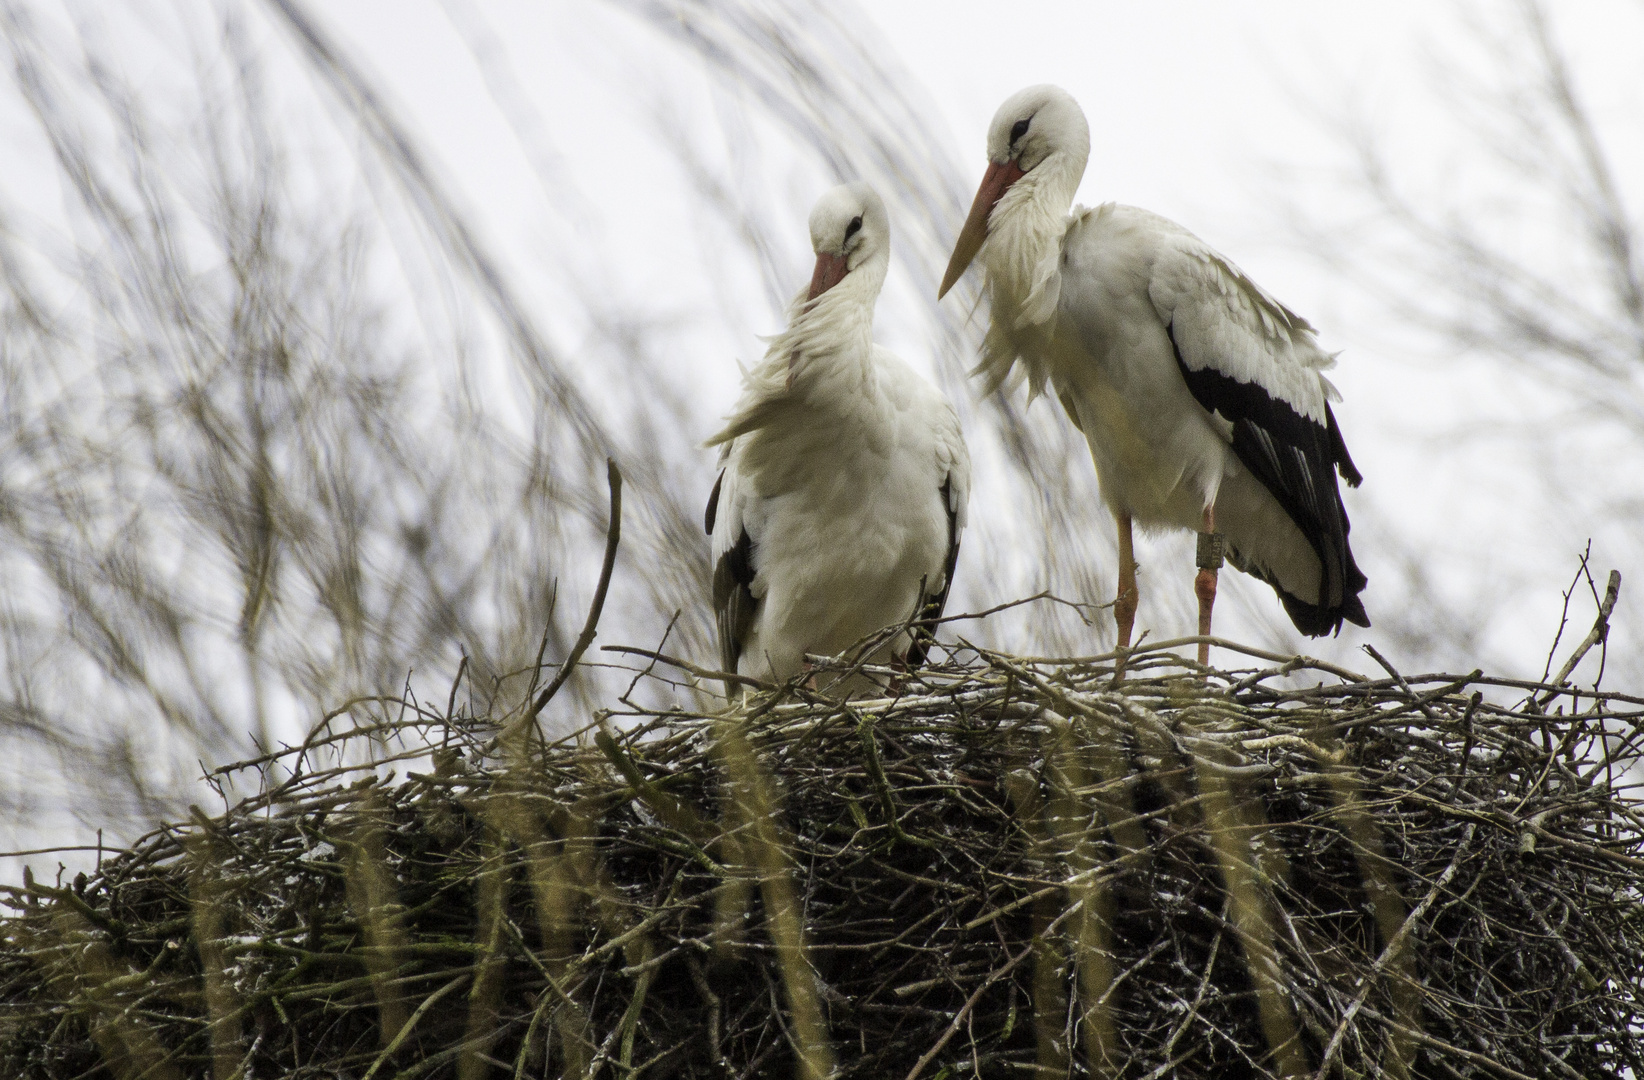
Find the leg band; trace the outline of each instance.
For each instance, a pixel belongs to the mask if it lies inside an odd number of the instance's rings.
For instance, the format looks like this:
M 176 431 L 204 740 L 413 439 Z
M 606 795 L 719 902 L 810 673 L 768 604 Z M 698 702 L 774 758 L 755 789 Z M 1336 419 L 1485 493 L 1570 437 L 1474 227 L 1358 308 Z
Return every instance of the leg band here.
M 1196 564 L 1199 569 L 1219 570 L 1224 563 L 1225 539 L 1224 534 L 1200 532 L 1197 536 Z

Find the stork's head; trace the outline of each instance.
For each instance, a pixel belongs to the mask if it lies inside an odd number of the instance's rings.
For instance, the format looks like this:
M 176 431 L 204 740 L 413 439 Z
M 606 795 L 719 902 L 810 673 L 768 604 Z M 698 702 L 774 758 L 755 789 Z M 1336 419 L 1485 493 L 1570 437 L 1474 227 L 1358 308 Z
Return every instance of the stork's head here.
M 806 300 L 812 301 L 845 281 L 854 292 L 863 292 L 870 303 L 882 284 L 888 267 L 889 245 L 889 221 L 883 201 L 870 185 L 862 181 L 836 187 L 823 194 L 814 206 L 808 223 L 817 260 Z
M 954 250 L 938 294 L 939 299 L 959 280 L 989 234 L 995 209 L 1008 192 L 1017 189 L 1035 203 L 1042 201 L 1059 216 L 1066 211 L 1081 178 L 1089 155 L 1090 139 L 1087 121 L 1077 102 L 1062 88 L 1045 83 L 1019 91 L 1004 102 L 990 124 L 987 145 L 989 164 Z

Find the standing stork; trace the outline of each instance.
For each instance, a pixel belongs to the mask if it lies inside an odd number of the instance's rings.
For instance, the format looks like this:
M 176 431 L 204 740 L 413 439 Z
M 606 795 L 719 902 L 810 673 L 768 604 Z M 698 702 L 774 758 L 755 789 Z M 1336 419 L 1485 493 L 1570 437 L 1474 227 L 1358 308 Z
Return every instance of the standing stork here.
M 888 269 L 890 236 L 885 204 L 868 184 L 856 183 L 833 188 L 817 201 L 809 222 L 816 263 L 812 281 L 790 302 L 788 328 L 772 339 L 764 359 L 746 376 L 742 396 L 723 429 L 706 443 L 721 446 L 722 469 L 706 507 L 705 526 L 712 538 L 713 589 L 723 670 L 781 681 L 803 669 L 805 653 L 835 655 L 875 632 L 900 621 L 939 618 L 953 580 L 968 498 L 969 460 L 956 415 L 944 397 L 901 359 L 872 342 L 873 309 Z M 869 659 L 922 664 L 929 648 L 930 629 L 916 628 L 887 640 Z
M 1115 615 L 1120 649 L 1129 646 L 1137 603 L 1132 525 L 1197 530 L 1199 634 L 1208 637 L 1223 550 L 1234 566 L 1272 585 L 1297 629 L 1313 637 L 1339 630 L 1343 621 L 1369 626 L 1359 594 L 1367 583 L 1348 546 L 1349 527 L 1335 472 L 1354 487 L 1361 481 L 1329 405 L 1341 396 L 1322 373 L 1334 360 L 1317 346 L 1312 326 L 1266 293 L 1229 261 L 1182 227 L 1145 210 L 1111 204 L 1068 211 L 1089 157 L 1089 129 L 1081 108 L 1064 89 L 1041 84 L 1011 96 L 992 119 L 987 146 L 989 164 L 937 295 L 944 296 L 980 252 L 993 311 L 978 370 L 994 391 L 1005 385 L 1019 359 L 1034 397 L 1051 381 L 1070 419 L 1086 438 L 1105 500 L 1117 520 L 1120 564 Z M 1199 644 L 1199 661 L 1208 663 L 1208 643 Z

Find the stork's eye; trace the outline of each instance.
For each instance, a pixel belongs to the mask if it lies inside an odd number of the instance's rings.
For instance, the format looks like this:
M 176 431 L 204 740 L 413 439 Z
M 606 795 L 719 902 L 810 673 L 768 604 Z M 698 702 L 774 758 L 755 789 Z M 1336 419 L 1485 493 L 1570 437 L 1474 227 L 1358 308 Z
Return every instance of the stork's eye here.
M 1011 144 L 1014 145 L 1021 137 L 1025 135 L 1029 128 L 1031 118 L 1016 121 L 1011 130 Z
M 849 223 L 845 232 L 845 239 L 847 240 L 862 228 L 863 219 L 859 214 Z

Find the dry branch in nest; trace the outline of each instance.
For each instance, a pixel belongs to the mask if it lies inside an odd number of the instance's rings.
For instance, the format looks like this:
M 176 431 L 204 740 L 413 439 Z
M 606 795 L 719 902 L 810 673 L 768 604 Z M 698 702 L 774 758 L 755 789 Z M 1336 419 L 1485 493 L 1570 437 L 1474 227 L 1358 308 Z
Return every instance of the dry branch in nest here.
M 795 685 L 753 696 L 735 713 L 621 706 L 575 737 L 544 745 L 503 719 L 417 714 L 340 733 L 324 727 L 306 745 L 233 768 L 261 770 L 267 788 L 224 814 L 158 830 L 72 886 L 13 888 L 0 946 L 0 1075 L 23 1077 L 930 1077 L 1614 1077 L 1643 1075 L 1644 819 L 1624 788 L 1637 755 L 1644 701 L 1623 695 L 1465 675 L 1362 677 L 1298 658 L 1258 670 L 1204 671 L 1160 649 L 1131 654 L 1127 682 L 1113 686 L 1111 661 L 1026 660 L 962 647 L 916 676 L 868 667 L 896 696 L 841 704 Z M 675 683 L 653 663 L 642 676 L 682 700 L 700 700 L 693 675 Z M 390 772 L 379 748 L 413 728 L 416 747 Z M 374 763 L 324 766 L 356 744 L 379 747 Z

